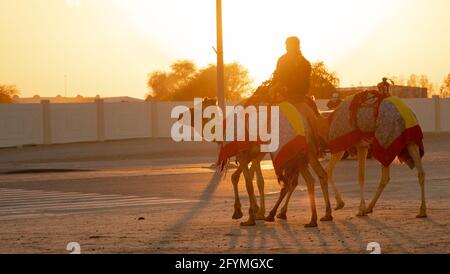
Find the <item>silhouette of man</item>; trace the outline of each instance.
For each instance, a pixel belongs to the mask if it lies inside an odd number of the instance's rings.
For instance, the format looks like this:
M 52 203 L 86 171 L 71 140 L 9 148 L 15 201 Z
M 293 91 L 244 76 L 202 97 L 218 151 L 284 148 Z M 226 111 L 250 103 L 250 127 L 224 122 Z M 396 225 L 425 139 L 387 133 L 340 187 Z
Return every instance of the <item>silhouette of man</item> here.
M 283 94 L 286 100 L 298 101 L 303 100 L 306 95 L 308 94 L 310 86 L 311 68 L 311 64 L 303 55 L 300 48 L 300 42 L 299 38 L 293 36 L 288 38 L 286 41 L 286 47 L 287 53 L 282 56 L 278 61 L 273 80 L 275 83 L 284 87 L 286 92 Z
M 316 104 L 312 98 L 308 96 L 310 88 L 310 81 L 312 70 L 311 64 L 302 54 L 300 46 L 300 38 L 293 36 L 286 39 L 286 48 L 287 52 L 278 60 L 277 67 L 273 76 L 273 84 L 282 87 L 280 94 L 284 99 L 295 105 L 300 112 L 307 118 L 316 136 L 318 132 L 317 121 L 320 117 L 320 114 Z

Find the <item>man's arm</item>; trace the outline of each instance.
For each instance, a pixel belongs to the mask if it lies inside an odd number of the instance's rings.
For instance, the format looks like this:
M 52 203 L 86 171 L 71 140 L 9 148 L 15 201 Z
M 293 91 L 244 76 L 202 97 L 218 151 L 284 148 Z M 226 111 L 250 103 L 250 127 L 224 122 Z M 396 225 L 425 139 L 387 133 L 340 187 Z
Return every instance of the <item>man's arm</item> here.
M 305 59 L 307 63 L 307 74 L 311 76 L 312 74 L 312 66 L 310 62 L 305 58 Z
M 305 81 L 304 86 L 306 94 L 308 94 L 310 93 L 311 85 L 312 67 L 310 62 L 305 58 L 305 77 L 307 77 L 303 80 Z
M 283 61 L 283 57 L 280 57 L 277 62 L 277 65 L 275 70 L 273 74 L 273 80 L 272 78 L 273 83 L 279 82 L 280 80 L 281 74 L 282 76 L 281 70 Z

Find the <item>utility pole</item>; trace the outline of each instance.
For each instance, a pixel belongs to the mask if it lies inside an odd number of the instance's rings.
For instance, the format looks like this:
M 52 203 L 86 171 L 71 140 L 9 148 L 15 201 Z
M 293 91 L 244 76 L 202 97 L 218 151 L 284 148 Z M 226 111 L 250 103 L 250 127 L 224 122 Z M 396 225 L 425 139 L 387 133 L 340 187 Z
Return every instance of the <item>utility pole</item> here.
M 225 107 L 226 103 L 225 98 L 224 67 L 224 59 L 223 38 L 222 15 L 222 0 L 216 0 L 216 7 L 217 29 L 217 93 L 219 106 L 222 110 L 225 118 L 225 112 L 226 108 Z
M 67 98 L 67 75 L 64 75 L 64 86 L 65 94 L 65 98 Z
M 216 0 L 216 15 L 217 37 L 217 52 L 216 50 L 217 56 L 217 95 L 219 106 L 222 111 L 224 119 L 226 119 L 226 110 L 225 95 L 224 88 L 225 90 L 224 75 L 224 59 L 223 38 L 222 15 L 222 0 Z M 222 145 L 218 144 L 218 154 L 220 154 L 221 149 Z

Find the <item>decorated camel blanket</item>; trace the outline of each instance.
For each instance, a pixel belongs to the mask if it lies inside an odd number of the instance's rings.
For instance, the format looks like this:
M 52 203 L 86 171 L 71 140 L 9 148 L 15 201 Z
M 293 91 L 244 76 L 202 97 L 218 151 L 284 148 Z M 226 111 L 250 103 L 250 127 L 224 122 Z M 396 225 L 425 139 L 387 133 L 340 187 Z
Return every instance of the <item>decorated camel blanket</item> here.
M 398 97 L 392 96 L 383 99 L 377 102 L 377 98 L 368 96 L 366 103 L 361 106 L 354 112 L 350 111 L 354 106 L 355 97 L 353 96 L 345 100 L 330 118 L 331 126 L 329 136 L 329 145 L 332 153 L 336 153 L 348 150 L 357 143 L 365 139 L 370 139 L 373 144 L 373 157 L 385 166 L 389 166 L 397 157 L 402 161 L 406 161 L 410 159 L 407 149 L 408 144 L 413 143 L 418 144 L 422 157 L 424 153 L 423 140 L 423 134 L 421 128 L 415 115 L 409 107 Z
M 305 159 L 308 152 L 308 143 L 310 143 L 311 130 L 308 126 L 306 119 L 302 116 L 295 106 L 287 102 L 279 104 L 280 109 L 279 126 L 280 130 L 279 135 L 279 149 L 271 154 L 274 168 L 277 175 L 280 178 L 286 163 L 300 155 L 305 155 Z
M 287 102 L 279 104 L 280 113 L 279 118 L 279 145 L 277 150 L 271 154 L 275 172 L 280 176 L 286 163 L 300 154 L 307 154 L 308 150 L 308 142 L 311 131 L 309 128 L 305 119 L 296 108 L 295 106 Z M 224 165 L 231 158 L 235 157 L 241 153 L 250 149 L 255 145 L 259 145 L 263 142 L 241 142 L 235 141 L 233 142 L 224 142 L 219 154 L 218 165 Z

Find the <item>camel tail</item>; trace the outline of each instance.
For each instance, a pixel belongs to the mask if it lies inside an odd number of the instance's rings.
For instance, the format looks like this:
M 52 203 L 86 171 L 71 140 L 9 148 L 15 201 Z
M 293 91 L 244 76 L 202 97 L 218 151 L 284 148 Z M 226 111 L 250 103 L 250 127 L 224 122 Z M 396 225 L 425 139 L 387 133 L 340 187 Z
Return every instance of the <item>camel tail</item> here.
M 216 166 L 214 175 L 212 177 L 210 180 L 208 185 L 217 185 L 225 180 L 228 172 L 228 164 L 223 165 L 225 166 L 220 165 Z
M 219 178 L 221 178 L 221 182 L 225 180 L 227 177 L 229 169 L 229 161 L 227 161 L 223 167 L 219 167 L 218 170 L 220 170 L 221 177 Z

